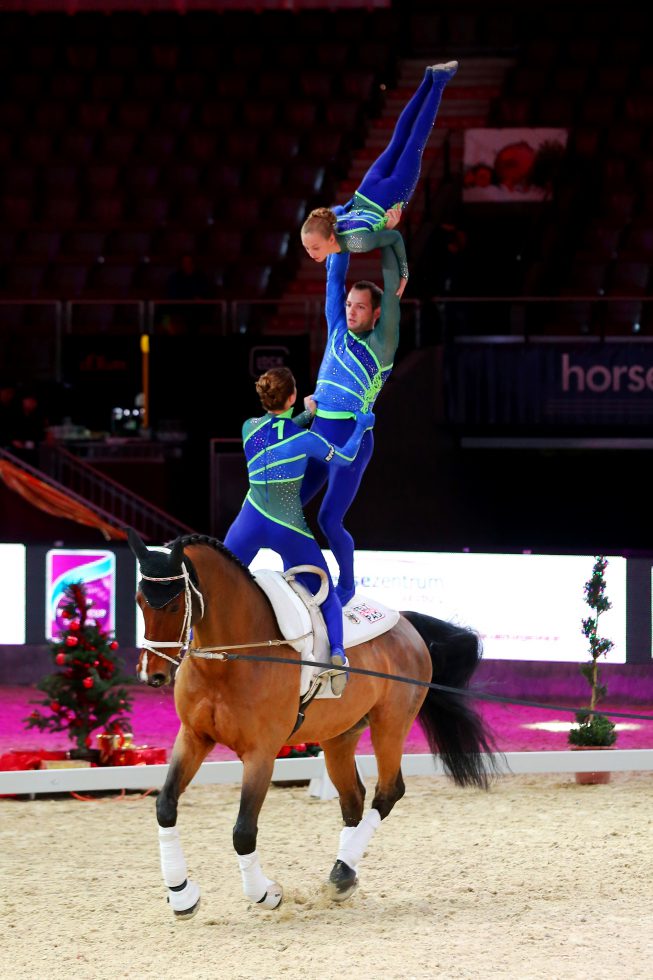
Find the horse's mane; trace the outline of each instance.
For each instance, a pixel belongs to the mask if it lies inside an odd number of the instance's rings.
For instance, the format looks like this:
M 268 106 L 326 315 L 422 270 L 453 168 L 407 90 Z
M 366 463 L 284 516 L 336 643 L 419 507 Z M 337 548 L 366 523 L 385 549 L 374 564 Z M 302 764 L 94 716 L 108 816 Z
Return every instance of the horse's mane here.
M 170 542 L 166 543 L 166 547 L 172 547 L 178 540 L 184 548 L 189 545 L 197 545 L 202 544 L 210 547 L 217 551 L 237 566 L 253 581 L 254 577 L 246 565 L 218 539 L 207 535 L 197 534 L 190 534 L 181 536 Z

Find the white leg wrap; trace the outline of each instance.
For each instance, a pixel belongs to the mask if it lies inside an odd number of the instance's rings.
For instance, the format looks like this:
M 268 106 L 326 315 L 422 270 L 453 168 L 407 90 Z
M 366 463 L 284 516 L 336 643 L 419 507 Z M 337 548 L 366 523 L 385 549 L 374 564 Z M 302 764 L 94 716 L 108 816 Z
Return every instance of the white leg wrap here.
M 247 855 L 237 855 L 239 865 L 241 873 L 244 894 L 247 898 L 256 903 L 260 902 L 266 894 L 269 887 L 275 884 L 264 875 L 261 868 L 257 851 Z
M 175 912 L 185 912 L 197 904 L 200 898 L 200 888 L 198 884 L 188 879 L 184 888 L 180 891 L 174 891 L 168 890 L 168 898 L 170 906 Z
M 373 835 L 382 822 L 379 812 L 371 808 L 355 828 L 345 827 L 341 832 L 337 859 L 342 861 L 355 871 Z
M 161 868 L 164 881 L 168 888 L 168 898 L 171 908 L 175 911 L 184 912 L 196 905 L 200 897 L 200 890 L 199 885 L 188 879 L 187 866 L 176 827 L 166 828 L 159 826 L 159 837 Z M 170 890 L 185 883 L 184 888 L 177 891 Z
M 164 881 L 168 887 L 175 887 L 181 885 L 187 878 L 187 864 L 182 850 L 177 828 L 175 827 L 166 828 L 159 826 L 159 837 L 161 868 Z

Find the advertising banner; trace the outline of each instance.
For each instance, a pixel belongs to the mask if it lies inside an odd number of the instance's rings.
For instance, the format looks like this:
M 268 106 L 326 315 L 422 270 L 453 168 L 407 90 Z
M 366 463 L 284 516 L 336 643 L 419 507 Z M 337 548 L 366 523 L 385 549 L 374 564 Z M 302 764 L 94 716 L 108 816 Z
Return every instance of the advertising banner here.
M 591 612 L 584 601 L 584 584 L 591 576 L 594 560 L 591 556 L 552 556 L 548 555 L 357 551 L 355 555 L 355 577 L 358 592 L 397 610 L 412 610 L 472 628 L 480 634 L 486 659 L 582 662 L 588 659 L 588 642 L 581 630 L 581 623 Z M 626 654 L 626 558 L 610 557 L 605 576 L 606 588 L 613 608 L 601 616 L 601 634 L 613 640 L 614 645 L 605 662 L 624 663 Z M 263 549 L 250 567 L 254 573 L 259 568 L 281 569 L 281 563 L 276 553 Z M 337 566 L 330 552 L 323 552 L 332 574 L 337 579 Z
M 447 366 L 447 408 L 450 421 L 460 424 L 492 424 L 518 425 L 539 423 L 604 425 L 613 426 L 618 423 L 649 425 L 653 422 L 653 346 L 645 343 L 623 344 L 586 344 L 569 342 L 541 345 L 474 343 L 454 344 L 449 351 Z
M 0 644 L 25 644 L 25 579 L 26 549 L 23 544 L 3 543 L 0 547 Z
M 88 614 L 89 623 L 95 622 L 103 632 L 112 633 L 115 628 L 116 562 L 113 551 L 99 550 L 52 549 L 46 554 L 46 629 L 48 640 L 59 636 L 67 625 L 61 616 L 65 602 L 64 591 L 70 584 L 81 583 L 85 588 L 88 599 L 92 604 Z

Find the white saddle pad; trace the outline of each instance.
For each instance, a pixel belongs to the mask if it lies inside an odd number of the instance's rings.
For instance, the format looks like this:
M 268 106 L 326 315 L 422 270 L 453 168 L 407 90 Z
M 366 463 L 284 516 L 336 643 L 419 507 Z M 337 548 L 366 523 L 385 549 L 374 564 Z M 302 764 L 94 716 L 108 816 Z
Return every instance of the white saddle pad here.
M 344 636 L 344 644 L 346 649 L 368 641 L 391 629 L 398 621 L 401 614 L 397 611 L 389 608 L 377 601 L 357 593 L 343 610 Z
M 281 572 L 269 570 L 258 570 L 255 575 L 255 579 L 272 604 L 281 633 L 291 646 L 299 652 L 302 659 L 325 663 L 329 661 L 329 650 L 326 629 L 319 607 L 312 611 L 318 615 L 318 633 L 316 637 L 309 611 L 303 599 L 288 583 Z M 375 638 L 393 627 L 399 619 L 399 612 L 357 593 L 343 610 L 344 647 L 348 649 Z M 300 698 L 307 693 L 316 677 L 326 669 L 322 666 L 302 665 L 300 676 Z M 333 697 L 330 684 L 325 684 L 315 697 L 320 698 Z M 307 632 L 309 637 L 300 639 Z

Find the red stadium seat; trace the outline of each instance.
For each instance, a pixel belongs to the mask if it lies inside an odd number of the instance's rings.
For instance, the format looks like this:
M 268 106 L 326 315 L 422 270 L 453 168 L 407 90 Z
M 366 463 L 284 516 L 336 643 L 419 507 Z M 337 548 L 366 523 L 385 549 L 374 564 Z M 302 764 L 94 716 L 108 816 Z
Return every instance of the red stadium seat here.
M 268 265 L 258 265 L 246 262 L 229 267 L 225 280 L 226 289 L 233 297 L 243 299 L 252 299 L 261 298 L 265 295 L 270 281 L 271 269 Z
M 83 258 L 90 260 L 96 260 L 98 256 L 103 255 L 105 250 L 105 242 L 106 236 L 104 231 L 90 230 L 71 230 L 64 235 L 61 246 L 61 255 L 68 259 Z
M 131 295 L 134 276 L 134 266 L 130 263 L 109 263 L 105 262 L 92 267 L 87 284 L 86 293 L 100 297 L 124 299 Z
M 233 227 L 224 227 L 217 223 L 204 233 L 201 240 L 201 250 L 207 255 L 214 257 L 222 262 L 229 262 L 238 260 L 243 253 L 243 241 L 244 233 L 241 229 Z
M 48 87 L 48 97 L 70 103 L 78 101 L 85 94 L 86 78 L 81 72 L 68 72 L 64 73 L 56 73 L 49 78 Z
M 122 128 L 139 132 L 145 129 L 149 126 L 152 113 L 152 108 L 149 102 L 131 102 L 127 101 L 120 104 L 117 109 L 116 120 L 117 124 Z
M 45 278 L 46 266 L 43 262 L 35 261 L 21 261 L 15 260 L 8 268 L 5 278 L 5 291 L 8 295 L 25 298 L 39 298 Z
M 125 229 L 119 229 L 109 234 L 105 252 L 111 256 L 131 257 L 133 264 L 149 255 L 152 249 L 151 233 L 145 230 Z
M 97 163 L 91 164 L 84 169 L 83 176 L 86 189 L 94 194 L 106 195 L 112 192 L 116 189 L 119 179 L 119 166 L 114 162 L 107 162 L 105 163 Z
M 153 228 L 165 224 L 169 218 L 170 210 L 170 201 L 167 196 L 157 195 L 148 195 L 146 196 L 137 196 L 132 199 L 127 210 L 127 215 L 130 221 Z
M 167 228 L 162 230 L 157 234 L 152 251 L 154 255 L 170 256 L 177 259 L 186 254 L 191 254 L 195 255 L 197 252 L 196 237 L 195 231 L 183 228 Z
M 42 222 L 59 230 L 68 228 L 74 224 L 78 220 L 80 211 L 80 205 L 79 200 L 75 197 L 70 196 L 66 197 L 51 197 L 46 199 L 43 204 L 40 217 Z
M 610 276 L 608 292 L 612 295 L 633 296 L 646 294 L 650 278 L 650 265 L 648 261 L 626 261 L 620 260 L 615 262 Z
M 87 265 L 62 262 L 50 266 L 45 287 L 45 295 L 52 296 L 58 298 L 77 297 L 82 295 L 86 289 L 87 277 Z
M 607 262 L 575 261 L 572 265 L 567 285 L 560 291 L 565 295 L 604 295 L 607 275 Z
M 34 229 L 25 231 L 19 240 L 18 249 L 19 254 L 26 257 L 43 260 L 44 264 L 48 261 L 57 257 L 61 243 L 61 236 L 59 231 Z

